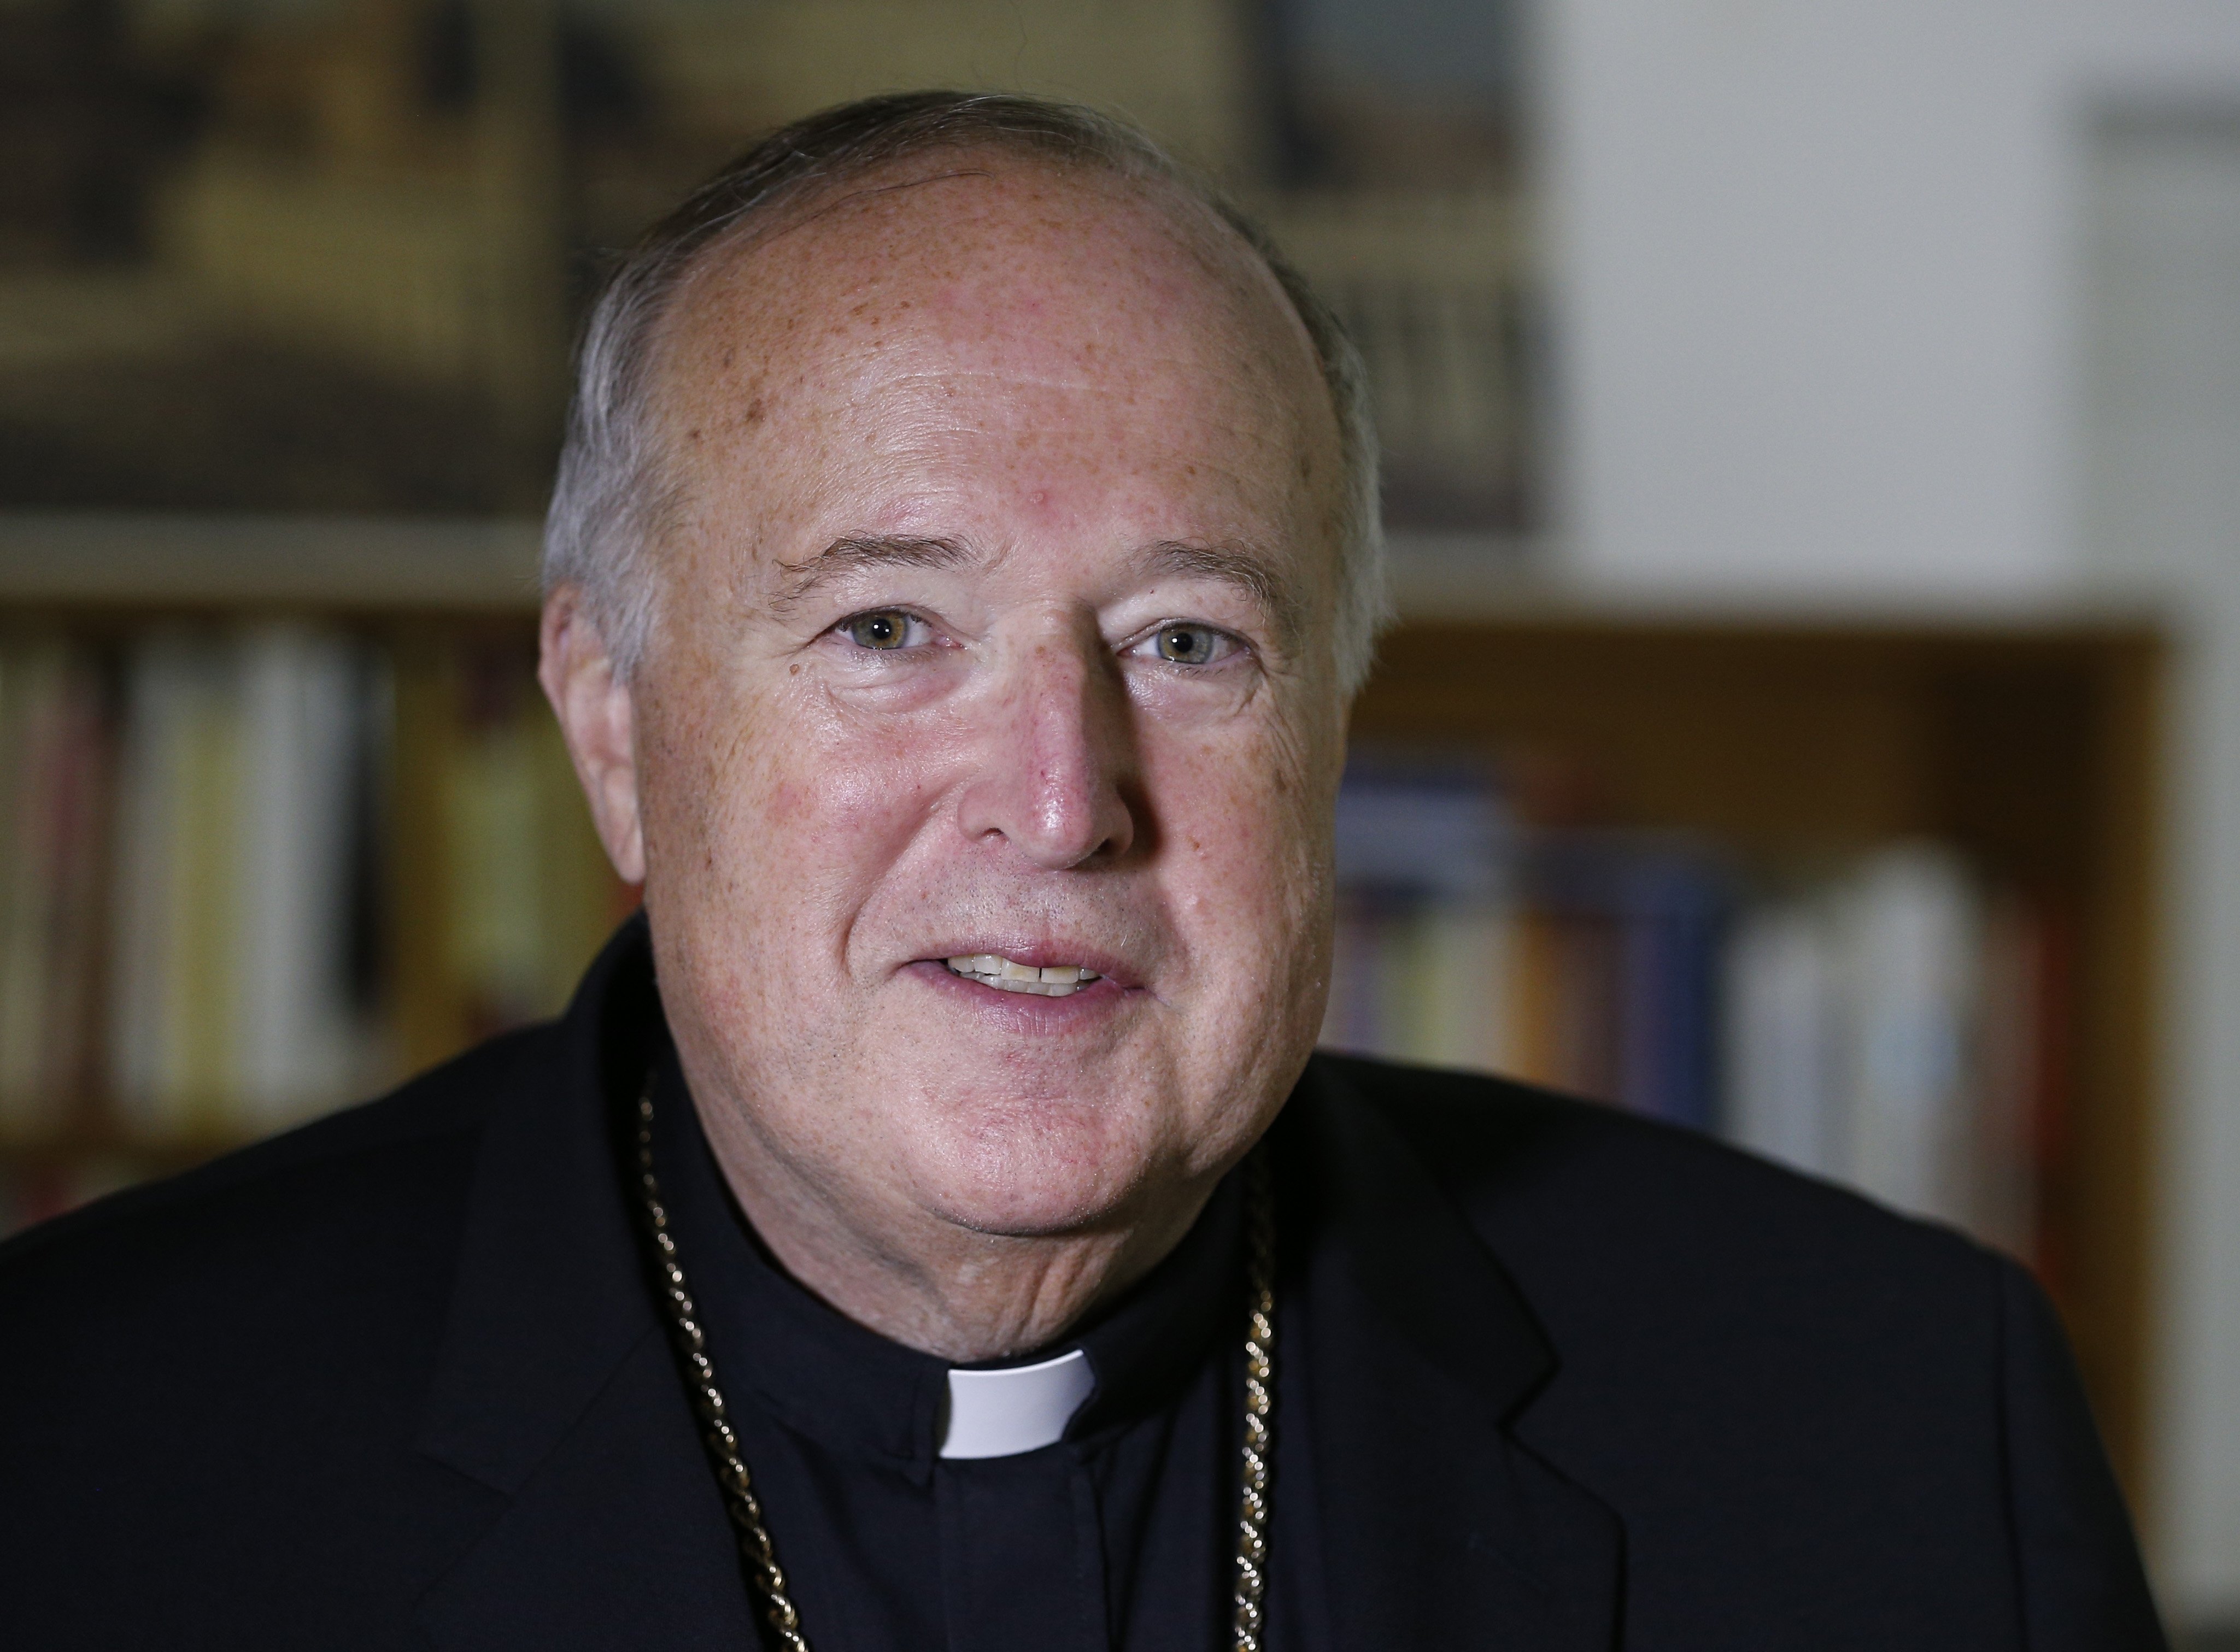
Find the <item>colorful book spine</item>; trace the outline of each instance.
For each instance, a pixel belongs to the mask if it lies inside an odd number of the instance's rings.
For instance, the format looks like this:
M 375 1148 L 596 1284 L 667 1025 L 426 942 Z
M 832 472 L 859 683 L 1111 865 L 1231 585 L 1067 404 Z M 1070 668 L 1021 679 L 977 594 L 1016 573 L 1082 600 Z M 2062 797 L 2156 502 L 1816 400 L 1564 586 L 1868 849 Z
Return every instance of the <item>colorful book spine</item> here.
M 518 647 L 494 649 L 466 636 L 443 647 L 440 715 L 410 732 L 439 775 L 432 802 L 442 829 L 405 857 L 397 836 L 397 666 L 386 652 L 335 629 L 278 621 L 224 629 L 164 625 L 109 649 L 57 636 L 0 639 L 0 1139 L 41 1138 L 70 1128 L 135 1139 L 224 1141 L 264 1131 L 370 1091 L 400 1066 L 392 1019 L 400 975 L 442 974 L 463 1007 L 437 1056 L 482 1033 L 554 1011 L 631 899 L 606 868 L 562 743 Z M 440 923 L 405 971 L 397 966 L 394 896 L 403 883 L 437 887 Z
M 1745 867 L 1737 855 L 1677 834 L 1521 827 L 1506 806 L 1498 773 L 1467 769 L 1431 776 L 1363 766 L 1350 773 L 1339 809 L 1339 935 L 1323 1042 L 1333 1048 L 1504 1074 L 1726 1137 L 1807 1173 L 1843 1182 L 1903 1210 L 1953 1222 L 2039 1262 L 2046 1189 L 2058 1185 L 2066 1073 L 2066 930 L 2011 892 L 1995 900 L 1959 854 L 1930 842 L 1887 844 L 1805 872 Z
M 110 781 L 110 722 L 101 676 L 87 653 L 57 637 L 0 643 L 0 1135 L 17 1136 L 57 1129 L 90 1086 L 98 1007 L 103 856 Z

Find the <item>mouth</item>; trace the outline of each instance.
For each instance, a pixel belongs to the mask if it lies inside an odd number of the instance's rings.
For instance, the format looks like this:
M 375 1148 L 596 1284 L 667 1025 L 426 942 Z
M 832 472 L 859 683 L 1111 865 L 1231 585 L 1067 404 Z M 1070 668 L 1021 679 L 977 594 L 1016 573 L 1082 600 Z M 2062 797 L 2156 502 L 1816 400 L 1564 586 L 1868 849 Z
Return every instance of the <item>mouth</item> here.
M 1097 970 L 1077 964 L 1037 965 L 1022 963 L 999 955 L 985 953 L 950 957 L 944 961 L 949 970 L 957 976 L 1001 991 L 1050 997 L 1068 997 L 1103 978 Z

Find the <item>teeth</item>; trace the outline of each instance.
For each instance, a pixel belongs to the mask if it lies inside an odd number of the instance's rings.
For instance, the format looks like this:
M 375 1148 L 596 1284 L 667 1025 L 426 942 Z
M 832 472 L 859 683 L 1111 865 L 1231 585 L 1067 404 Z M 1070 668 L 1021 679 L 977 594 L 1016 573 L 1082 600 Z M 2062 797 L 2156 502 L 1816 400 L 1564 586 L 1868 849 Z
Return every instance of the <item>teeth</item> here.
M 953 956 L 945 961 L 952 972 L 1002 990 L 1059 997 L 1069 996 L 1099 979 L 1097 972 L 1082 966 L 1065 965 L 1037 967 L 1021 963 L 997 955 L 983 954 Z

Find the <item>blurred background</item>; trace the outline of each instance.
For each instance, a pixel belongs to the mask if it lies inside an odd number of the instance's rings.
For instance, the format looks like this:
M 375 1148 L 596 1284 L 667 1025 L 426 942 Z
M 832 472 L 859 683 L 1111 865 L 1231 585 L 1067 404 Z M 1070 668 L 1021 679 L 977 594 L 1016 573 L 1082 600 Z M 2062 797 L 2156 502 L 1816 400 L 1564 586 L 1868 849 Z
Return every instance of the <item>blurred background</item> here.
M 364 1095 L 495 1029 L 551 1012 L 634 895 L 607 873 L 532 680 L 535 555 L 577 323 L 616 249 L 760 130 L 846 97 L 928 84 L 1054 92 L 1131 116 L 1257 210 L 1347 320 L 1374 382 L 1402 620 L 1363 704 L 1339 823 L 1345 895 L 1328 1043 L 1519 1074 L 1701 1129 L 1969 1230 L 2036 1267 L 2063 1309 L 2172 1617 L 2197 1646 L 2240 1644 L 2240 13 L 2217 0 L 0 0 L 0 1232 Z

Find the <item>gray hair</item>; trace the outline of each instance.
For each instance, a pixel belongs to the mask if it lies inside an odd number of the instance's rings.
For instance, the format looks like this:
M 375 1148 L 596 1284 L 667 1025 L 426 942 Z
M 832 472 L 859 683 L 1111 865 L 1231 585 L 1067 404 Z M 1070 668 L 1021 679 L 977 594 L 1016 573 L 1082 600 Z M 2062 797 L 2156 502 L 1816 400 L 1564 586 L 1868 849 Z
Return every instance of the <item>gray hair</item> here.
M 580 348 L 576 386 L 544 532 L 543 589 L 577 586 L 620 672 L 627 677 L 644 657 L 657 617 L 652 550 L 677 504 L 676 484 L 665 476 L 649 396 L 653 336 L 677 293 L 705 252 L 784 207 L 911 156 L 944 150 L 989 148 L 1175 189 L 1208 209 L 1264 262 L 1305 326 L 1337 419 L 1344 476 L 1335 653 L 1343 689 L 1350 696 L 1365 678 L 1389 609 L 1375 432 L 1362 360 L 1336 316 L 1254 222 L 1130 124 L 1083 107 L 1021 96 L 923 91 L 867 99 L 825 110 L 770 135 L 691 194 L 619 263 L 590 312 Z

